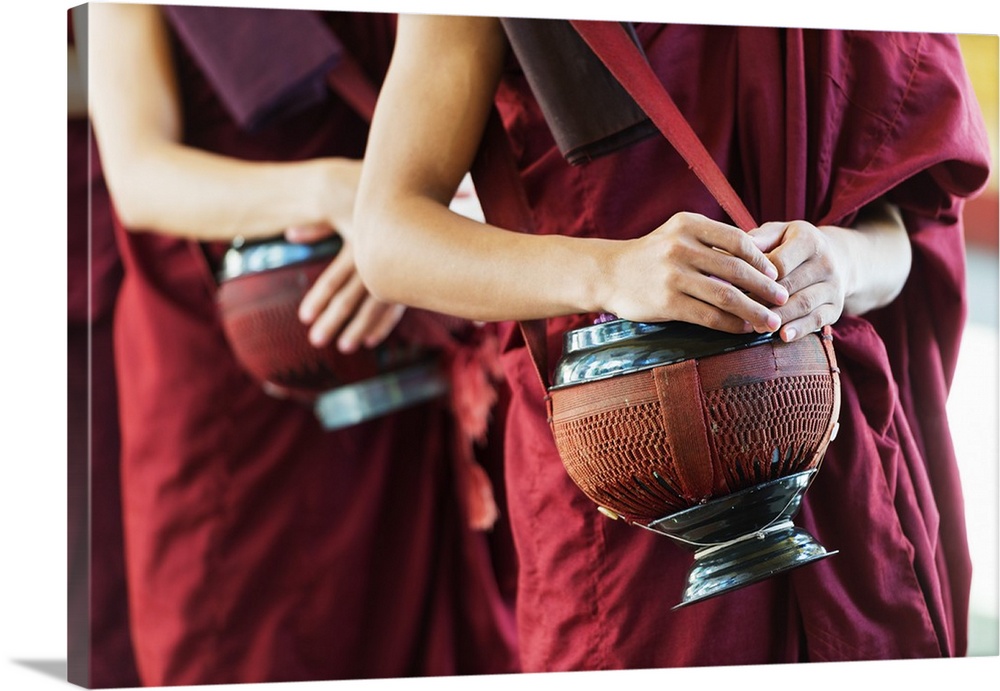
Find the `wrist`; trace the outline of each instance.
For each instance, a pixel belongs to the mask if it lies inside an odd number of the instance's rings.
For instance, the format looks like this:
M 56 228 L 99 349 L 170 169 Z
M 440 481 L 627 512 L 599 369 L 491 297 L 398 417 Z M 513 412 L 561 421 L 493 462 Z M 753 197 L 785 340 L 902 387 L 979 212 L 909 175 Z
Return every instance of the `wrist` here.
M 352 236 L 354 227 L 353 218 L 354 205 L 360 174 L 360 161 L 343 158 L 329 158 L 316 160 L 317 172 L 313 197 L 317 204 L 317 217 L 325 219 L 338 233 L 348 239 Z
M 613 292 L 618 272 L 618 254 L 614 250 L 617 244 L 612 240 L 592 238 L 576 238 L 578 246 L 573 254 L 580 259 L 579 269 L 576 273 L 578 286 L 576 287 L 578 311 L 588 313 L 601 313 L 613 311 Z
M 831 263 L 839 276 L 839 281 L 843 295 L 845 308 L 859 292 L 858 257 L 859 248 L 857 240 L 859 234 L 857 230 L 836 226 L 823 226 L 818 227 L 825 237 L 830 249 Z
M 886 306 L 899 295 L 908 277 L 912 260 L 912 252 L 905 227 L 897 214 L 887 214 L 875 218 L 866 219 L 855 228 L 831 227 L 822 228 L 831 246 L 833 265 L 838 272 L 843 292 L 843 313 L 856 316 Z

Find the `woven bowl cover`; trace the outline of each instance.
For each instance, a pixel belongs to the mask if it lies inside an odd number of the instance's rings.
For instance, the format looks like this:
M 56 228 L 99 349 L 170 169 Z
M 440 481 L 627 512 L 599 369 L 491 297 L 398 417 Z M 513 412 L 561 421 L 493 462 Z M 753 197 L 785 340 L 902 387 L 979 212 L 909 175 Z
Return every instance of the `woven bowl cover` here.
M 307 290 L 329 263 L 329 258 L 299 263 L 258 273 L 247 274 L 222 282 L 217 293 L 217 302 L 224 331 L 236 358 L 254 378 L 290 389 L 309 392 L 319 392 L 370 378 L 397 366 L 415 361 L 419 356 L 417 349 L 391 337 L 376 349 L 361 349 L 349 355 L 337 351 L 334 345 L 318 349 L 308 342 L 308 327 L 300 322 L 297 315 L 299 305 Z
M 629 521 L 644 524 L 711 499 L 817 466 L 826 450 L 840 410 L 839 377 L 829 328 L 790 344 L 778 341 L 550 391 L 551 425 L 560 455 L 570 477 L 590 499 Z

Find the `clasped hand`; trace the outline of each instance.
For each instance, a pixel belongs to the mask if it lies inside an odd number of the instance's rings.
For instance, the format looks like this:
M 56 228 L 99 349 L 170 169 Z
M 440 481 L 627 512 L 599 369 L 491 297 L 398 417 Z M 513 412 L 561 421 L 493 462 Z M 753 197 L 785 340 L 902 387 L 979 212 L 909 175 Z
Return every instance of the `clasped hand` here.
M 612 268 L 614 289 L 607 303 L 610 312 L 633 321 L 684 321 L 731 333 L 767 333 L 779 331 L 782 339 L 790 342 L 837 320 L 843 310 L 844 296 L 843 264 L 833 232 L 841 229 L 821 229 L 803 221 L 766 223 L 750 232 L 692 213 L 680 212 L 648 235 L 619 245 L 618 257 Z
M 765 223 L 749 233 L 753 241 L 768 257 L 778 271 L 779 283 L 787 290 L 789 297 L 785 303 L 773 309 L 781 319 L 780 337 L 788 343 L 837 321 L 844 310 L 847 280 L 845 276 L 851 265 L 840 241 L 842 235 L 854 231 L 830 226 L 818 227 L 804 221 Z

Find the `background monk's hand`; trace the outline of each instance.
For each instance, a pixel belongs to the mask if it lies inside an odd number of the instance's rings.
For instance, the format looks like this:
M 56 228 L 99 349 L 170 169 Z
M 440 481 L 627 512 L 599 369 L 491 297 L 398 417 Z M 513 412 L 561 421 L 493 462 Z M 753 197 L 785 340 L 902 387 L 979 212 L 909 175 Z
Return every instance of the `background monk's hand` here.
M 749 235 L 738 228 L 687 212 L 677 214 L 648 235 L 618 245 L 624 249 L 613 263 L 611 296 L 606 302 L 609 312 L 633 321 L 657 321 L 678 320 L 732 333 L 773 332 L 781 326 L 781 318 L 777 312 L 766 305 L 782 305 L 788 297 L 786 289 L 777 283 L 778 271 Z
M 346 353 L 353 352 L 362 346 L 371 348 L 382 342 L 397 324 L 405 310 L 405 306 L 381 301 L 370 295 L 356 270 L 352 244 L 345 239 L 342 248 L 307 292 L 299 306 L 299 319 L 310 327 L 309 340 L 315 347 L 325 347 L 336 337 L 338 350 Z M 286 229 L 285 238 L 293 242 L 314 242 L 336 232 L 324 223 Z

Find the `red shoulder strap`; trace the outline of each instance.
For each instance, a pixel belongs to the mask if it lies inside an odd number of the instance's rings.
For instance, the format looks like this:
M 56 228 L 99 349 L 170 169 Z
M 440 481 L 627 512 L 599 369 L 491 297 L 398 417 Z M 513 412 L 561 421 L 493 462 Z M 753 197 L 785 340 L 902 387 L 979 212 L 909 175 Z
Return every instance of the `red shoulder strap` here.
M 683 158 L 737 226 L 746 231 L 753 229 L 757 224 L 718 166 L 705 148 L 623 26 L 616 22 L 574 20 L 570 22 L 584 40 L 629 93 Z

